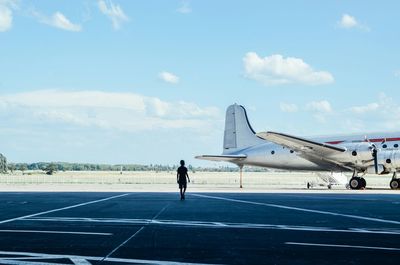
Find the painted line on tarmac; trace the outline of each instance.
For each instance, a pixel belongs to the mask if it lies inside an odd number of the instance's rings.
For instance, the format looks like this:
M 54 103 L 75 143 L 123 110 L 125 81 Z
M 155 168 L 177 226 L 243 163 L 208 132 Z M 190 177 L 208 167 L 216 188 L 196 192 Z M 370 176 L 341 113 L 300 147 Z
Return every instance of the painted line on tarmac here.
M 87 202 L 69 206 L 64 207 L 46 211 L 41 212 L 33 214 L 23 216 L 0 221 L 0 224 L 8 223 L 11 222 L 37 216 L 46 214 L 70 209 L 88 205 L 100 202 L 106 201 L 117 198 L 123 197 L 128 195 L 130 194 L 126 193 L 124 194 L 118 195 L 105 198 L 97 200 Z
M 0 233 L 34 233 L 53 234 L 67 234 L 86 235 L 93 235 L 106 236 L 110 236 L 114 234 L 110 233 L 101 233 L 91 232 L 73 231 L 60 231 L 42 230 L 10 230 L 2 229 L 4 230 L 0 230 Z
M 266 203 L 249 201 L 245 200 L 234 199 L 222 197 L 206 195 L 198 194 L 190 194 L 193 196 L 212 199 L 241 203 L 248 204 L 264 206 L 277 208 L 289 210 L 299 211 L 311 213 L 315 213 L 319 214 L 335 216 L 344 217 L 355 219 L 370 221 L 382 223 L 386 223 L 400 225 L 400 221 L 389 220 L 377 218 L 361 216 L 348 214 L 343 214 L 334 212 L 318 210 L 288 206 L 283 205 Z
M 129 241 L 142 231 L 145 227 L 145 225 L 144 225 L 139 229 L 127 239 L 121 243 L 121 244 L 116 247 L 101 260 L 100 259 L 100 263 L 105 261 L 106 260 L 119 249 L 123 246 Z
M 348 248 L 365 249 L 376 250 L 395 251 L 400 251 L 400 248 L 393 248 L 383 247 L 369 246 L 349 245 L 328 244 L 309 243 L 299 242 L 298 242 L 285 242 L 285 244 L 290 245 L 308 246 L 321 247 L 341 248 Z
M 104 259 L 103 257 L 91 256 L 66 255 L 64 254 L 46 254 L 42 253 L 22 252 L 0 251 L 0 255 L 6 255 L 7 257 L 0 257 L 0 264 L 7 264 L 31 265 L 35 264 L 38 265 L 42 264 L 51 265 L 59 265 L 64 263 L 35 262 L 21 261 L 27 259 L 33 259 L 37 260 L 40 259 L 63 260 L 68 259 L 79 263 L 72 263 L 75 264 L 92 264 L 88 261 L 100 261 Z M 103 261 L 116 263 L 139 264 L 151 264 L 174 265 L 181 265 L 185 264 L 192 265 L 211 265 L 213 264 L 197 263 L 180 262 L 170 261 L 150 260 L 136 259 L 114 258 L 108 258 Z
M 116 251 L 122 247 L 128 242 L 141 232 L 148 224 L 149 223 L 144 223 L 140 229 L 138 230 L 127 239 L 124 241 L 119 245 L 115 248 L 103 258 L 100 262 L 101 263 L 106 260 L 108 260 L 106 259 L 112 256 Z M 165 211 L 169 205 L 169 203 L 168 203 L 159 211 L 154 216 L 150 221 L 151 221 L 158 217 L 161 213 Z
M 280 230 L 308 231 L 313 232 L 328 232 L 351 233 L 374 234 L 379 234 L 400 235 L 400 230 L 390 229 L 379 229 L 357 228 L 335 228 L 329 227 L 307 226 L 299 226 L 276 224 L 245 223 L 234 223 L 210 221 L 199 221 L 177 220 L 132 219 L 102 218 L 90 218 L 68 217 L 38 217 L 34 218 L 28 218 L 23 220 L 26 221 L 53 222 L 76 222 L 99 223 L 127 224 L 144 226 L 147 225 L 172 226 L 179 227 L 195 227 L 200 228 L 223 229 L 257 229 Z
M 48 257 L 35 257 L 29 256 L 27 257 L 12 257 L 0 258 L 0 259 L 1 264 L 5 264 L 26 265 L 73 265 L 71 264 L 78 265 L 89 265 L 93 264 L 91 263 L 85 259 L 79 258 L 72 258 L 72 256 L 69 260 L 73 263 L 72 264 L 68 263 L 56 263 L 44 262 L 43 260 L 50 260 L 54 258 Z M 34 260 L 40 260 L 42 261 L 32 261 Z

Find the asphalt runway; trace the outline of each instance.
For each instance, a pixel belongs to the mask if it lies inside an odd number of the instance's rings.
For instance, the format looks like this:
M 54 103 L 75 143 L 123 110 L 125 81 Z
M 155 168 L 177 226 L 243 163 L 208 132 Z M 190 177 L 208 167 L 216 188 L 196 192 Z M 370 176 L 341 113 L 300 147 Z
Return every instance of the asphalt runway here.
M 9 193 L 0 194 L 0 264 L 46 265 L 53 264 L 185 264 L 189 263 L 204 264 L 398 264 L 400 256 L 400 194 L 333 194 L 295 193 L 188 193 L 185 201 L 180 201 L 177 193 Z

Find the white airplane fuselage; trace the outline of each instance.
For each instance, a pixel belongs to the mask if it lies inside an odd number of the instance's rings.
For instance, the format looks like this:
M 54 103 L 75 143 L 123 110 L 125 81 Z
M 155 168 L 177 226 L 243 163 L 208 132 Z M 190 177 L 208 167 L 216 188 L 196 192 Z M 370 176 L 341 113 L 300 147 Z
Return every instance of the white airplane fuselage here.
M 268 142 L 259 144 L 229 153 L 232 154 L 244 154 L 248 156 L 240 162 L 244 165 L 247 165 L 295 171 L 352 171 L 350 170 L 336 169 L 333 167 L 322 166 L 299 156 L 297 153 L 290 149 L 274 143 Z M 357 145 L 360 144 L 372 143 L 380 150 L 388 151 L 399 150 L 400 142 L 400 132 L 392 132 L 390 133 L 374 133 L 362 135 L 342 135 L 318 137 L 306 137 L 308 138 L 317 141 L 335 145 L 339 145 L 351 150 Z M 371 160 L 370 166 L 372 166 L 372 162 Z
M 235 164 L 242 168 L 244 165 L 248 165 L 295 171 L 353 172 L 353 176 L 350 180 L 349 186 L 354 189 L 365 188 L 366 182 L 362 177 L 358 177 L 358 173 L 370 173 L 379 175 L 393 173 L 393 177 L 389 187 L 393 189 L 400 188 L 400 179 L 396 179 L 396 173 L 400 171 L 400 132 L 374 133 L 329 136 L 319 137 L 301 137 L 275 132 L 264 132 L 256 133 L 252 128 L 249 122 L 245 107 L 235 104 L 228 107 L 226 113 L 223 149 L 222 155 L 202 155 L 195 158 L 206 160 L 230 162 Z

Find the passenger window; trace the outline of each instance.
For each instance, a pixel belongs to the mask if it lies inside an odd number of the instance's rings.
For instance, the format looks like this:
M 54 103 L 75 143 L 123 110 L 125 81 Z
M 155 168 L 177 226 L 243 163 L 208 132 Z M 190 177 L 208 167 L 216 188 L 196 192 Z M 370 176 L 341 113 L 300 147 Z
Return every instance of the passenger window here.
M 394 144 L 394 148 L 398 148 L 399 145 L 398 144 Z
M 290 153 L 294 153 L 294 151 L 292 150 L 290 150 Z
M 381 146 L 383 147 L 381 148 L 387 148 L 387 145 L 385 144 Z
M 275 151 L 271 151 L 272 156 L 274 153 L 275 155 Z

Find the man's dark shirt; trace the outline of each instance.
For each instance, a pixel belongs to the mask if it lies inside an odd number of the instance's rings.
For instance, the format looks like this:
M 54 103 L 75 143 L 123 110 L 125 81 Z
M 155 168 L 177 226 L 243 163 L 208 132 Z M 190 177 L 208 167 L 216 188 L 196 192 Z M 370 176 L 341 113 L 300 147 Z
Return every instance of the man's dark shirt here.
M 179 180 L 178 178 L 179 183 L 186 183 L 187 180 L 186 177 L 188 171 L 186 167 L 184 166 L 180 166 L 177 171 L 177 172 L 179 176 Z

